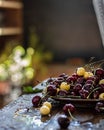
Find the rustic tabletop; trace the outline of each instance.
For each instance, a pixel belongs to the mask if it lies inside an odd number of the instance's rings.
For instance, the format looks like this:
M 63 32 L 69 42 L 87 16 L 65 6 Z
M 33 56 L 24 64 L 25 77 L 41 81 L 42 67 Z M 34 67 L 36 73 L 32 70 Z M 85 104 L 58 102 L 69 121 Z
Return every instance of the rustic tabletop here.
M 0 110 L 0 130 L 38 130 L 59 130 L 61 129 L 59 125 L 57 120 L 58 118 L 62 113 L 60 108 L 62 107 L 58 105 L 55 106 L 55 107 L 52 111 L 48 116 L 42 116 L 39 111 L 39 109 L 33 107 L 32 102 L 31 103 L 33 96 L 36 94 L 27 94 L 20 96 L 18 99 L 12 102 Z M 89 108 L 78 108 L 77 109 L 73 116 L 78 120 L 70 121 L 70 125 L 68 126 L 67 130 L 76 130 L 74 129 L 81 130 L 103 130 L 104 128 L 104 113 L 99 113 L 99 114 L 95 112 L 94 108 Z M 44 87 L 44 85 L 40 84 L 35 87 L 40 88 Z M 58 104 L 58 101 L 56 101 L 55 104 Z M 38 93 L 39 95 L 42 93 Z M 45 81 L 44 82 L 45 84 Z

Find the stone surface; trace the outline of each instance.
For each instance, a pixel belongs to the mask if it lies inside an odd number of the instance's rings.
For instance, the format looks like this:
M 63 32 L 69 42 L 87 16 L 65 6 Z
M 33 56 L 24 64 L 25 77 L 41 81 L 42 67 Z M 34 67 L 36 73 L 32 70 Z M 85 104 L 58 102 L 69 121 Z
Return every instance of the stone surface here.
M 4 108 L 0 110 L 0 130 L 60 130 L 60 128 L 57 122 L 57 118 L 63 113 L 59 111 L 59 108 L 54 110 L 49 116 L 41 116 L 39 111 L 40 110 L 33 107 L 32 104 L 31 100 L 32 98 L 35 94 L 26 94 L 28 95 L 23 95 L 21 96 L 16 100 L 12 102 L 8 105 L 4 107 Z M 104 124 L 104 119 L 103 121 L 104 115 L 94 115 L 94 113 L 90 111 L 87 110 L 89 109 L 83 109 L 85 110 L 81 110 L 77 111 L 75 115 L 74 116 L 83 123 L 80 123 L 80 122 L 76 120 L 76 121 L 71 120 L 70 124 L 67 130 L 76 130 L 74 129 L 81 130 L 89 130 L 87 129 L 94 130 L 103 130 Z M 45 86 L 40 84 L 35 87 L 41 88 Z M 38 93 L 39 95 L 42 93 Z M 43 85 L 45 83 L 44 81 Z

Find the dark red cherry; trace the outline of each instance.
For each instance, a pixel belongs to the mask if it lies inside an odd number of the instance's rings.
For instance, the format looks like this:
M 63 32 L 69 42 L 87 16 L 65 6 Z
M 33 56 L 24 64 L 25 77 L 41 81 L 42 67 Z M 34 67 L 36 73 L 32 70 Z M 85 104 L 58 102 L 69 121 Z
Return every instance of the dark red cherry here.
M 34 107 L 38 107 L 41 102 L 41 97 L 37 95 L 32 98 L 32 103 Z
M 49 78 L 47 81 L 47 83 L 50 83 L 54 81 L 52 78 Z
M 104 93 L 104 84 L 100 84 L 97 86 L 101 89 L 99 89 L 101 93 Z
M 79 94 L 74 91 L 72 91 L 69 93 L 73 96 L 77 96 Z
M 100 77 L 98 77 L 94 75 L 94 76 L 89 77 L 86 82 L 87 83 L 91 84 L 91 80 L 93 84 L 94 85 L 96 86 L 98 83 L 100 79 L 98 78 Z
M 50 82 L 50 85 L 53 85 L 57 87 L 60 85 L 58 81 L 57 80 L 56 78 L 53 82 Z
M 60 115 L 62 116 L 59 116 L 57 120 L 58 120 L 58 124 L 60 125 L 60 128 L 65 129 L 69 126 L 70 122 L 69 118 L 65 115 Z
M 95 84 L 96 86 L 99 82 L 101 78 L 99 76 L 95 76 Z
M 92 77 L 88 77 L 87 80 L 90 80 L 95 81 L 96 77 L 94 76 L 90 76 Z
M 57 92 L 57 89 L 55 85 L 48 85 L 47 88 L 47 94 L 51 96 L 55 96 Z
M 57 77 L 54 81 L 58 86 L 64 81 L 64 78 L 62 77 Z
M 63 77 L 65 80 L 68 76 L 68 75 L 64 73 L 63 73 L 59 75 L 59 77 Z
M 78 76 L 75 72 L 74 74 L 73 72 L 72 77 L 74 77 L 75 81 L 76 80 L 81 76 Z
M 89 79 L 89 80 L 86 81 L 85 84 L 89 84 L 93 85 L 94 83 L 94 81 Z
M 81 97 L 81 98 L 86 99 L 89 94 L 89 91 L 84 89 L 81 89 L 79 92 L 79 93 Z
M 82 84 L 77 83 L 73 88 L 74 92 L 79 93 L 79 92 L 82 88 Z
M 95 108 L 96 111 L 99 112 L 103 112 L 104 110 L 104 102 L 97 102 Z
M 68 76 L 66 80 L 67 83 L 73 83 L 77 80 L 72 76 Z
M 87 90 L 89 92 L 94 88 L 93 85 L 89 84 L 85 84 L 83 87 L 83 89 Z
M 77 83 L 82 84 L 82 86 L 85 82 L 85 81 L 84 77 L 81 77 L 77 79 Z
M 68 94 L 69 93 L 65 90 L 59 90 L 58 93 L 58 95 L 63 96 L 67 96 Z
M 99 94 L 100 94 L 98 90 L 97 90 L 93 92 L 93 97 L 94 99 L 98 99 L 99 98 Z
M 95 72 L 95 76 L 96 75 L 101 78 L 104 77 L 104 70 L 101 68 L 97 68 Z
M 75 110 L 75 106 L 73 104 L 69 103 L 70 104 L 65 104 L 63 108 L 63 111 L 66 113 L 64 114 L 69 114 L 69 110 L 72 114 Z

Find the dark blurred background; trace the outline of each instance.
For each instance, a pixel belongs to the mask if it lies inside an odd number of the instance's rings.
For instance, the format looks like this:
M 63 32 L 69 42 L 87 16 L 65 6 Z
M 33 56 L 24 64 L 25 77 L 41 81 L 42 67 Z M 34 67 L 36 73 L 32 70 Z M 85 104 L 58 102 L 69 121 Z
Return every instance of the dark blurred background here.
M 93 0 L 29 0 L 2 0 L 0 4 L 0 107 L 2 107 L 9 102 L 15 99 L 22 93 L 23 87 L 30 85 L 33 87 L 47 78 L 59 75 L 61 73 L 65 73 L 70 74 L 76 71 L 76 67 L 85 65 L 89 61 L 91 57 L 95 57 L 94 61 L 104 59 L 104 49 L 101 38 L 96 16 L 92 1 Z
M 44 0 L 46 1 L 38 0 L 31 0 L 31 2 L 27 1 L 29 0 L 24 0 L 24 34 L 25 46 L 28 46 L 27 42 L 28 40 L 29 27 L 35 26 L 37 32 L 40 37 L 41 42 L 43 43 L 45 47 L 54 53 L 54 61 L 58 61 L 61 62 L 66 61 L 66 60 L 71 58 L 78 57 L 86 59 L 88 59 L 93 56 L 97 58 L 97 59 L 101 59 L 104 58 L 104 50 L 101 39 L 98 26 L 97 21 L 92 3 L 92 0 Z

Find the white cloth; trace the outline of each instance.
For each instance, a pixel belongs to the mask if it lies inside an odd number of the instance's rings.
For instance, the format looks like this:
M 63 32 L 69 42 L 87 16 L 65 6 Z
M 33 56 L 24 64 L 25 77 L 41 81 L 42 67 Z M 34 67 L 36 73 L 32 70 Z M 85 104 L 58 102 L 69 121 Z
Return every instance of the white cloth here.
M 99 29 L 101 36 L 103 47 L 104 45 L 104 0 L 93 0 L 93 4 L 96 16 L 99 28 Z

